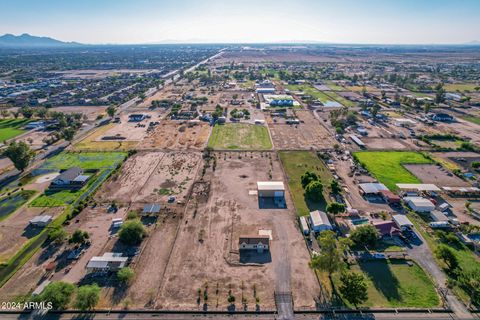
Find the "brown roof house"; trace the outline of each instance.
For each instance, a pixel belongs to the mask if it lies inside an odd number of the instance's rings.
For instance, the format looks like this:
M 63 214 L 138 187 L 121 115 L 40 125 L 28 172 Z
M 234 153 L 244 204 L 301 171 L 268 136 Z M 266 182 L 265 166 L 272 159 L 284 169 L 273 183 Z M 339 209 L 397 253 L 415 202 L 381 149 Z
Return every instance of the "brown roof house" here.
M 269 250 L 270 239 L 269 235 L 244 235 L 239 237 L 239 250 L 255 250 L 259 253 L 263 253 L 264 250 L 267 251 Z

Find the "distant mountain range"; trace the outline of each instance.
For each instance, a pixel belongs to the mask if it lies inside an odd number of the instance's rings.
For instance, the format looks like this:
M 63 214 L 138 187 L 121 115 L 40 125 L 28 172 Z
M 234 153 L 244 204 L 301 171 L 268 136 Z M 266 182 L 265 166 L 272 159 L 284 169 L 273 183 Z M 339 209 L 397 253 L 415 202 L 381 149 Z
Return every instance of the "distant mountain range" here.
M 57 48 L 59 47 L 78 46 L 82 45 L 80 43 L 72 42 L 65 42 L 48 37 L 33 36 L 29 34 L 25 33 L 17 36 L 12 34 L 6 34 L 0 37 L 0 47 L 30 48 L 39 47 L 53 47 Z

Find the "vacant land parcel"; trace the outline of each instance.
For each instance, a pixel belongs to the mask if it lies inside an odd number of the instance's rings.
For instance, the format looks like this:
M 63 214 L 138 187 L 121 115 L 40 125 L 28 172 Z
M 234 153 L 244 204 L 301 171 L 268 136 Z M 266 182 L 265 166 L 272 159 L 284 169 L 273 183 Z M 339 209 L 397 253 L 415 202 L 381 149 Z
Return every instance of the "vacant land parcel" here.
M 202 150 L 206 145 L 210 132 L 211 128 L 209 124 L 203 122 L 196 123 L 162 120 L 160 125 L 154 128 L 142 141 L 138 146 L 137 149 L 153 149 L 153 148 L 162 150 L 166 149 L 173 150 Z
M 268 124 L 275 149 L 280 150 L 299 150 L 303 149 L 307 150 L 316 149 L 327 149 L 332 148 L 334 142 L 326 128 L 323 127 L 310 111 L 302 110 L 298 110 L 294 112 L 302 124 L 295 125 L 275 123 L 269 118 L 267 118 Z
M 301 234 L 295 225 L 295 215 L 288 193 L 286 199 L 287 209 L 259 209 L 257 196 L 249 191 L 256 190 L 256 181 L 283 180 L 282 170 L 275 154 L 269 152 L 249 153 L 213 153 L 216 158 L 216 169 L 207 171 L 204 182 L 198 185 L 209 184 L 209 194 L 198 197 L 194 186 L 194 193 L 187 206 L 186 215 L 182 221 L 172 254 L 165 273 L 165 283 L 161 285 L 156 306 L 165 309 L 190 309 L 197 308 L 198 290 L 204 291 L 208 285 L 208 310 L 226 310 L 229 304 L 227 298 L 229 290 L 237 299 L 235 305 L 240 309 L 242 293 L 246 301 L 247 310 L 255 310 L 255 291 L 259 301 L 260 310 L 275 310 L 274 290 L 292 291 L 295 307 L 313 307 L 319 291 L 318 283 L 308 266 L 309 256 Z M 271 230 L 272 239 L 269 253 L 250 256 L 252 264 L 239 262 L 238 239 L 241 234 L 257 235 L 260 230 Z M 187 274 L 189 281 L 184 281 Z
M 200 161 L 201 157 L 200 153 L 186 152 L 171 152 L 167 153 L 161 152 L 140 152 L 129 158 L 124 165 L 119 175 L 115 175 L 103 186 L 96 196 L 98 200 L 104 202 L 115 200 L 121 203 L 142 202 L 167 202 L 169 196 L 174 196 L 179 200 L 183 200 L 186 196 L 195 177 Z
M 226 150 L 228 149 L 233 150 L 237 149 L 240 150 L 268 150 L 272 148 L 272 145 L 267 127 L 262 125 L 241 124 L 235 124 L 215 125 L 208 142 L 208 146 L 214 149 L 221 150 Z
M 407 170 L 404 166 L 406 164 L 431 164 L 434 162 L 420 153 L 412 152 L 405 152 L 387 151 L 385 152 L 357 152 L 353 154 L 359 162 L 380 182 L 386 185 L 391 190 L 397 190 L 396 183 L 421 183 L 422 181 Z

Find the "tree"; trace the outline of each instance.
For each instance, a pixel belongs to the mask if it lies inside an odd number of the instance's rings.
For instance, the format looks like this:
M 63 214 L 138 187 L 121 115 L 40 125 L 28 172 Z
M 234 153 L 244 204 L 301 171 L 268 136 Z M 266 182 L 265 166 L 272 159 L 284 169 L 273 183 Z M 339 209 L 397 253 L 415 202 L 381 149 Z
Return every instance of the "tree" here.
M 305 189 L 306 187 L 310 182 L 319 180 L 319 179 L 316 173 L 308 171 L 306 171 L 301 177 L 301 183 L 303 188 Z
M 332 180 L 330 185 L 332 192 L 332 193 L 336 194 L 340 194 L 342 190 L 342 189 L 339 183 L 338 184 L 338 180 L 334 179 L 335 180 Z
M 340 277 L 341 284 L 339 290 L 342 295 L 345 299 L 356 307 L 360 304 L 364 302 L 368 299 L 367 286 L 364 276 L 362 274 L 354 272 L 343 272 Z
M 344 265 L 343 258 L 342 248 L 337 242 L 335 237 L 335 233 L 331 231 L 324 231 L 320 233 L 318 240 L 321 251 L 319 254 L 314 255 L 309 264 L 310 268 L 319 270 L 327 272 L 330 279 L 333 273 L 337 271 Z
M 123 267 L 125 268 L 121 268 L 117 273 L 117 277 L 121 282 L 126 284 L 130 282 L 133 278 L 134 276 L 134 272 L 131 268 L 127 267 Z
M 111 106 L 108 107 L 107 110 L 106 109 L 108 115 L 112 118 L 113 118 L 116 112 L 116 107 L 111 105 Z
M 350 238 L 356 246 L 361 246 L 366 245 L 364 246 L 372 247 L 376 244 L 380 237 L 378 230 L 372 225 L 363 225 L 365 226 L 360 226 L 356 228 L 351 232 L 350 237 Z
M 439 83 L 435 88 L 436 92 L 435 97 L 435 102 L 437 105 L 444 102 L 445 101 L 445 97 L 446 93 L 442 83 Z
M 76 229 L 72 235 L 69 240 L 69 243 L 76 244 L 82 244 L 86 242 L 89 238 L 89 236 L 88 232 L 80 230 L 81 229 Z
M 73 293 L 75 289 L 74 285 L 70 283 L 59 281 L 55 281 L 57 282 L 52 282 L 46 286 L 42 293 L 33 299 L 38 302 L 47 302 L 45 303 L 51 302 L 53 309 L 58 310 L 62 310 L 66 308 L 70 302 Z
M 345 212 L 345 210 L 346 208 L 344 204 L 335 202 L 331 202 L 333 203 L 328 204 L 326 208 L 326 211 L 334 215 Z
M 77 292 L 75 306 L 82 311 L 91 310 L 97 305 L 100 297 L 100 288 L 96 283 L 91 285 L 86 285 L 79 287 Z
M 452 249 L 446 245 L 440 244 L 435 251 L 435 254 L 437 258 L 443 260 L 447 266 L 449 271 L 451 272 L 458 268 L 459 264 L 459 263 L 458 259 Z
M 3 153 L 3 157 L 4 156 L 10 159 L 13 163 L 16 169 L 20 171 L 24 171 L 28 166 L 33 157 L 34 157 L 35 153 L 26 143 L 22 141 L 18 142 L 12 141 L 8 146 Z
M 472 270 L 459 272 L 458 281 L 460 284 L 466 291 L 469 294 L 471 303 L 475 305 L 480 305 L 480 272 L 477 268 Z
M 8 110 L 4 109 L 1 110 L 1 115 L 3 118 L 7 118 L 10 114 L 10 112 Z
M 62 130 L 62 135 L 64 139 L 68 141 L 72 141 L 74 137 L 75 133 L 76 132 L 74 128 L 69 127 Z
M 121 227 L 119 233 L 119 239 L 126 244 L 130 245 L 134 245 L 139 244 L 146 235 L 146 231 L 143 225 L 140 220 L 136 219 L 137 220 L 130 220 L 125 222 Z
M 24 118 L 30 119 L 32 117 L 34 113 L 33 109 L 27 106 L 24 106 L 19 109 L 20 114 L 22 114 Z
M 57 227 L 51 228 L 48 234 L 48 236 L 49 240 L 57 244 L 60 244 L 64 242 L 67 237 L 67 233 L 63 227 L 59 226 Z
M 323 186 L 321 182 L 317 180 L 318 181 L 313 181 L 308 184 L 305 189 L 305 193 L 307 197 L 316 202 L 321 201 L 323 197 L 322 193 L 323 191 Z

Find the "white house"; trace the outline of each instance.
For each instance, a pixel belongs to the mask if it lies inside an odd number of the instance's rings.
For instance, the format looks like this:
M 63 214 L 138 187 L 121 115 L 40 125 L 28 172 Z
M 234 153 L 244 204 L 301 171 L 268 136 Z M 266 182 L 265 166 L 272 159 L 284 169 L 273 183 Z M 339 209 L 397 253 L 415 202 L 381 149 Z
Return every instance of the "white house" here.
M 239 250 L 255 250 L 261 254 L 264 250 L 268 251 L 269 249 L 270 236 L 268 235 L 244 235 L 239 237 Z
M 328 230 L 332 230 L 333 228 L 330 222 L 326 213 L 322 211 L 316 210 L 317 211 L 310 212 L 310 221 L 311 227 L 313 231 L 318 233 L 322 231 Z

